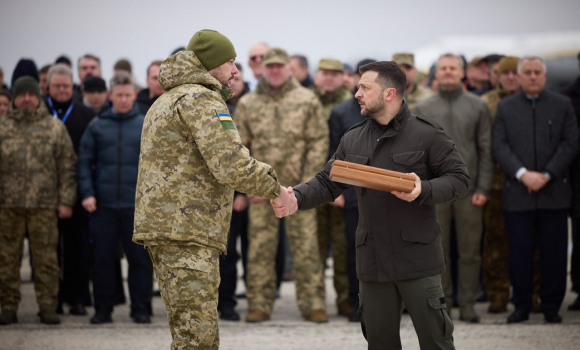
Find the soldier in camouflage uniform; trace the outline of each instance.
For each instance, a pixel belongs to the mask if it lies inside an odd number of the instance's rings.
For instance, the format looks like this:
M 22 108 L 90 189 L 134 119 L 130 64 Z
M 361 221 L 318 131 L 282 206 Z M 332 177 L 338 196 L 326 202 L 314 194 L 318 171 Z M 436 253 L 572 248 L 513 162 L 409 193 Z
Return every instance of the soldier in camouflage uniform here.
M 21 297 L 19 291 L 20 283 L 20 265 L 24 236 L 28 231 L 33 261 L 35 290 L 40 312 L 41 323 L 56 324 L 61 322 L 56 313 L 59 272 L 56 250 L 58 239 L 57 218 L 71 217 L 76 197 L 76 158 L 71 140 L 65 126 L 49 114 L 44 104 L 40 102 L 40 89 L 37 82 L 31 76 L 23 76 L 14 83 L 14 99 L 8 110 L 6 115 L 0 117 L 0 303 L 2 310 L 0 317 L 0 325 L 18 322 L 16 314 Z
M 171 349 L 219 349 L 219 337 L 217 313 L 219 277 L 219 255 L 226 253 L 234 190 L 272 199 L 282 193 L 283 199 L 288 197 L 287 190 L 280 186 L 273 168 L 252 158 L 242 143 L 224 102 L 232 96 L 232 90 L 226 85 L 238 71 L 234 64 L 236 53 L 230 40 L 216 31 L 203 30 L 194 34 L 186 50 L 177 52 L 162 63 L 159 73 L 159 81 L 165 93 L 153 104 L 146 116 L 143 127 L 135 208 L 135 226 L 133 241 L 145 245 L 153 262 L 167 314 L 172 337 Z
M 417 70 L 414 61 L 414 54 L 410 53 L 397 53 L 393 55 L 392 60 L 398 64 L 406 74 L 407 83 L 404 97 L 411 111 L 414 111 L 417 104 L 422 101 L 433 95 L 433 91 L 418 84 L 417 81 Z
M 302 86 L 290 75 L 289 58 L 284 50 L 277 48 L 267 50 L 264 58 L 265 70 L 264 78 L 255 91 L 243 97 L 238 104 L 235 118 L 243 144 L 249 148 L 253 156 L 274 166 L 279 171 L 281 182 L 285 184 L 297 184 L 311 177 L 319 171 L 326 161 L 329 139 L 328 130 L 321 106 L 312 92 Z M 269 214 L 271 209 L 269 202 L 253 200 L 249 210 L 249 244 L 247 268 L 247 296 L 250 310 L 246 318 L 248 322 L 266 321 L 270 318 L 275 298 L 276 279 L 274 265 L 278 242 L 279 219 Z M 292 254 L 299 310 L 307 320 L 315 322 L 326 322 L 323 270 L 318 254 L 318 246 L 316 238 L 316 218 L 314 212 L 304 212 L 285 221 L 290 250 Z
M 494 180 L 489 201 L 485 205 L 483 214 L 486 231 L 484 238 L 483 261 L 483 280 L 486 291 L 487 298 L 490 302 L 487 312 L 494 313 L 506 312 L 509 299 L 511 283 L 509 273 L 509 241 L 504 222 L 504 215 L 502 209 L 502 194 L 503 172 L 500 166 L 496 162 Z M 507 56 L 500 60 L 498 69 L 499 83 L 495 89 L 485 94 L 481 97 L 487 104 L 493 123 L 497 109 L 497 105 L 500 100 L 518 91 L 520 87 L 520 80 L 517 71 L 519 57 Z M 538 250 L 536 250 L 535 261 L 533 308 L 537 312 L 541 311 L 539 304 L 539 257 Z
M 352 313 L 351 301 L 349 297 L 349 287 L 347 269 L 347 249 L 344 214 L 342 210 L 344 203 L 343 196 L 334 203 L 322 206 L 316 209 L 318 224 L 318 241 L 320 258 L 324 268 L 331 248 L 333 260 L 333 282 L 337 297 L 336 302 L 339 315 L 348 316 Z M 342 77 L 344 70 L 343 64 L 336 59 L 324 58 L 319 61 L 317 76 L 319 74 L 318 85 L 311 87 L 322 104 L 325 118 L 329 119 L 333 107 L 352 98 L 352 94 L 342 83 Z

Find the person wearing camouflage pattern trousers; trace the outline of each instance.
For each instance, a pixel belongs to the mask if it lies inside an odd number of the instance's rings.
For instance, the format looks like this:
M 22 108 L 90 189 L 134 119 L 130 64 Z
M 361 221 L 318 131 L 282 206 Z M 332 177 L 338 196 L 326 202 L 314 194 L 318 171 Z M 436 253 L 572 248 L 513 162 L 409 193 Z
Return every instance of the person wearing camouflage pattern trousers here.
M 250 310 L 259 310 L 270 316 L 274 304 L 276 287 L 275 259 L 278 245 L 278 229 L 279 219 L 273 215 L 269 202 L 251 203 L 249 211 L 249 228 L 248 232 L 250 245 L 248 250 L 247 293 Z M 285 219 L 287 237 L 293 261 L 293 267 L 296 284 L 298 306 L 303 316 L 307 317 L 315 310 L 321 310 L 325 309 L 324 285 L 320 283 L 323 277 L 323 272 L 318 256 L 318 248 L 316 232 L 316 211 L 307 211 L 297 213 L 293 216 Z

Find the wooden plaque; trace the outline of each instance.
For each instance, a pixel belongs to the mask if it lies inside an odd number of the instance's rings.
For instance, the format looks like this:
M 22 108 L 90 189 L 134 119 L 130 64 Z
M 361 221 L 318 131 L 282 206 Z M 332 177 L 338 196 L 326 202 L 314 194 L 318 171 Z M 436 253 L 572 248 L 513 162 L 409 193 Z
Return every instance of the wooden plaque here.
M 406 192 L 408 193 L 412 191 L 414 187 L 415 179 L 413 175 L 403 173 L 374 167 L 339 160 L 335 160 L 331 169 L 330 176 L 330 180 L 348 184 L 387 192 L 396 191 Z

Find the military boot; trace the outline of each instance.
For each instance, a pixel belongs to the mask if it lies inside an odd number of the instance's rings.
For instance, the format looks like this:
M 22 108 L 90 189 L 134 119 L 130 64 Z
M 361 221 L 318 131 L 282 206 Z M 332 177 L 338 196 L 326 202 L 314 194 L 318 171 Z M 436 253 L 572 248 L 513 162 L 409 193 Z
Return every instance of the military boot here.
M 39 314 L 41 323 L 52 325 L 60 324 L 61 322 L 59 317 L 56 312 L 57 311 L 47 310 L 41 310 Z
M 472 323 L 478 323 L 480 322 L 480 318 L 474 310 L 472 305 L 465 305 L 460 307 L 460 320 Z
M 502 313 L 507 311 L 507 307 L 509 296 L 505 296 L 498 294 L 493 294 L 493 298 L 491 294 L 490 294 L 488 299 L 490 300 L 490 304 L 488 307 L 488 313 Z
M 255 322 L 261 322 L 270 320 L 270 316 L 261 310 L 253 309 L 254 310 L 250 310 L 246 316 L 246 322 L 254 323 Z
M 346 316 L 349 317 L 352 312 L 352 305 L 351 300 L 352 299 L 348 298 L 337 304 L 338 311 L 338 315 L 342 316 Z
M 12 323 L 16 323 L 18 322 L 17 315 L 16 311 L 10 310 L 2 310 L 1 314 L 0 315 L 0 325 L 7 325 Z
M 329 320 L 327 315 L 325 311 L 323 310 L 314 310 L 307 316 L 304 318 L 308 321 L 316 323 L 325 323 Z

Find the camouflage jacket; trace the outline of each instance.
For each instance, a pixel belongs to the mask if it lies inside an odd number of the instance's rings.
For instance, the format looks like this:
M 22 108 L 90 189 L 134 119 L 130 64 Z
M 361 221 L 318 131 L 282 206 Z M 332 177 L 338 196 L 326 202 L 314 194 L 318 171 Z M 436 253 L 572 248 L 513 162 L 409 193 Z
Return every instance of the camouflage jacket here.
M 414 89 L 408 94 L 406 94 L 404 98 L 408 105 L 410 110 L 414 112 L 416 105 L 420 102 L 424 100 L 435 93 L 431 90 L 416 83 Z
M 330 117 L 331 111 L 333 107 L 339 104 L 352 98 L 353 96 L 351 92 L 347 88 L 343 86 L 335 92 L 332 98 L 324 91 L 318 89 L 313 85 L 309 88 L 314 92 L 321 103 L 323 107 L 323 113 L 327 122 Z
M 166 92 L 152 105 L 145 118 L 142 135 L 135 207 L 135 225 L 133 239 L 136 243 L 161 244 L 191 244 L 213 249 L 225 253 L 232 210 L 233 190 L 273 199 L 279 195 L 280 186 L 277 180 L 277 176 L 272 167 L 253 159 L 243 145 L 229 114 L 225 102 L 232 94 L 232 90 L 225 87 L 207 72 L 192 51 L 180 51 L 164 61 L 160 67 L 159 82 Z
M 44 104 L 41 101 L 37 110 L 13 109 L 12 104 L 5 115 L 0 117 L 0 207 L 17 208 L 57 208 L 59 204 L 71 207 L 75 204 L 77 187 L 76 180 L 76 164 L 77 160 L 69 134 L 63 123 L 49 114 Z
M 311 178 L 324 166 L 328 154 L 329 134 L 327 123 L 322 113 L 321 105 L 313 93 L 299 84 L 296 79 L 292 78 L 274 95 L 268 85 L 262 80 L 255 91 L 244 96 L 238 104 L 236 111 L 235 122 L 238 127 L 243 144 L 250 149 L 252 156 L 273 166 L 279 173 L 281 183 L 286 186 L 298 184 Z

